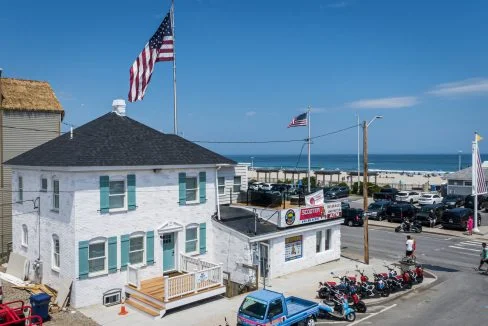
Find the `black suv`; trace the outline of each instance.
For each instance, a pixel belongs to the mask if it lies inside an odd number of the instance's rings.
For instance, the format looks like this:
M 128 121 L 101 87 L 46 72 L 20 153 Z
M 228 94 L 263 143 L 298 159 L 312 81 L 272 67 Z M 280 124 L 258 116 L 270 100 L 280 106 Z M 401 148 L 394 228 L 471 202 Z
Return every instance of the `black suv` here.
M 399 191 L 395 188 L 384 188 L 379 191 L 381 192 L 375 193 L 373 194 L 373 198 L 375 201 L 384 200 L 395 201 L 395 198 L 397 194 Z
M 478 195 L 478 210 L 480 210 L 487 207 L 488 197 L 488 195 Z M 466 208 L 474 209 L 474 197 L 471 195 L 469 195 L 465 197 L 465 201 L 464 206 Z
M 361 209 L 351 208 L 347 208 L 342 210 L 342 216 L 344 219 L 344 224 L 350 226 L 362 226 L 364 222 L 363 217 L 364 211 Z
M 443 199 L 442 202 L 446 207 L 450 209 L 451 208 L 461 207 L 465 205 L 465 196 L 461 195 L 460 195 L 448 194 L 450 195 L 446 195 Z
M 348 197 L 349 195 L 349 187 L 345 186 L 336 186 L 338 187 L 333 187 L 326 192 L 325 195 L 326 198 L 334 199 L 339 198 Z
M 470 216 L 474 214 L 473 210 L 469 208 L 456 208 L 447 210 L 443 213 L 442 218 L 442 224 L 443 228 L 454 228 L 456 229 L 467 230 L 467 222 Z M 481 216 L 478 212 L 478 226 L 481 225 Z
M 385 200 L 381 200 L 370 204 L 368 207 L 368 212 L 367 212 L 369 220 L 370 219 L 375 219 L 379 221 L 380 221 L 387 218 L 388 216 L 388 210 L 392 203 L 389 201 Z
M 388 222 L 402 222 L 404 218 L 408 218 L 413 219 L 415 216 L 418 210 L 414 205 L 406 203 L 397 203 L 391 205 L 388 211 L 389 212 L 388 217 Z
M 442 216 L 447 207 L 443 203 L 437 204 L 426 205 L 422 206 L 414 218 L 423 225 L 431 226 L 432 227 L 441 222 Z

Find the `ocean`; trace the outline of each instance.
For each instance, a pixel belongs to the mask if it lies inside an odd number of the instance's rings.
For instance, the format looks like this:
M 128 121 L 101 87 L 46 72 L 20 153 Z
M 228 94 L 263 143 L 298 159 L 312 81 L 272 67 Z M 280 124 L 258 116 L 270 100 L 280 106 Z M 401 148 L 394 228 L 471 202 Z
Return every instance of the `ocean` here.
M 370 170 L 406 171 L 447 172 L 458 171 L 459 155 L 455 154 L 397 154 L 393 155 L 387 154 L 368 154 Z M 305 152 L 299 159 L 298 155 L 228 155 L 226 156 L 238 162 L 252 164 L 256 167 L 271 168 L 290 168 L 307 169 L 307 155 Z M 351 171 L 357 170 L 357 154 L 321 154 L 317 155 L 311 155 L 311 166 L 313 170 L 317 169 Z M 465 168 L 471 166 L 471 154 L 463 154 L 461 157 L 461 168 Z M 481 157 L 482 161 L 488 161 L 488 155 L 482 153 Z M 362 165 L 362 155 L 361 158 L 361 167 Z

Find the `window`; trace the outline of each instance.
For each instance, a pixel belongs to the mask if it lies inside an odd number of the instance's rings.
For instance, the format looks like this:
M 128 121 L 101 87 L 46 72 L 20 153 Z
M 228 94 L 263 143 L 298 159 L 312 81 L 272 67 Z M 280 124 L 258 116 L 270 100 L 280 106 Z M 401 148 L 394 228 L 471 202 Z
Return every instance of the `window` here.
M 196 225 L 191 225 L 186 227 L 185 236 L 185 252 L 188 253 L 192 253 L 197 252 L 198 246 L 198 226 Z
M 234 176 L 233 192 L 236 193 L 240 192 L 241 186 L 241 176 Z
M 48 187 L 48 179 L 46 178 L 41 178 L 41 192 L 46 192 Z
M 28 247 L 28 229 L 26 225 L 24 223 L 22 226 L 22 235 L 21 242 L 22 246 Z
M 198 198 L 198 181 L 197 177 L 187 177 L 186 180 L 186 202 L 188 203 L 197 202 Z
M 218 194 L 225 194 L 225 177 L 218 177 Z
M 330 249 L 331 237 L 331 230 L 329 229 L 326 230 L 325 241 L 325 250 L 329 250 Z
M 321 250 L 322 244 L 321 246 L 322 240 L 322 231 L 317 231 L 316 234 L 316 253 L 319 253 Z
M 125 206 L 125 180 L 110 180 L 109 183 L 109 208 L 112 209 L 117 209 L 124 208 Z
M 58 236 L 54 234 L 52 237 L 52 268 L 55 269 L 59 269 L 60 267 L 60 243 L 59 238 Z
M 472 186 L 472 181 L 464 181 L 464 185 L 467 186 Z
M 53 202 L 52 204 L 53 210 L 59 210 L 59 180 L 55 179 L 53 181 Z
M 18 200 L 21 204 L 23 200 L 23 179 L 20 175 L 18 178 Z
M 283 312 L 283 307 L 281 299 L 277 299 L 273 301 L 269 304 L 268 318 L 272 318 L 272 317 L 281 315 Z
M 139 234 L 130 237 L 129 242 L 129 263 L 132 264 L 140 264 L 144 262 L 144 236 Z
M 88 259 L 89 263 L 89 273 L 100 273 L 107 272 L 106 246 L 106 240 L 99 240 L 89 244 L 89 255 Z

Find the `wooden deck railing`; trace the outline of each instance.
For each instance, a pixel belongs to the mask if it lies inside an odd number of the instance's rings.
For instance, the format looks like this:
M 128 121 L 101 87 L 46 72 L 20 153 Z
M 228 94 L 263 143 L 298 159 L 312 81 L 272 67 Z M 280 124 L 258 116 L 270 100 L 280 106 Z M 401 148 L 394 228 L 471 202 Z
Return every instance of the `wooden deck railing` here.
M 127 283 L 137 288 L 138 289 L 140 289 L 140 283 L 139 270 L 138 268 L 134 266 L 129 264 L 128 266 L 127 277 Z

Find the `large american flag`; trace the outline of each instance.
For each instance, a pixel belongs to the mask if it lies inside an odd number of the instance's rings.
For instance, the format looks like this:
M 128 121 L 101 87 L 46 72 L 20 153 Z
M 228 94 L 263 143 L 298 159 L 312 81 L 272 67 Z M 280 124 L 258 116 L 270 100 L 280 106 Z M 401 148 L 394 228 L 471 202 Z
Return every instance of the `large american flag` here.
M 307 117 L 307 113 L 304 113 L 296 117 L 294 117 L 288 126 L 288 128 L 293 127 L 303 126 L 307 126 L 307 121 L 308 123 Z
M 147 87 L 150 81 L 152 73 L 154 69 L 154 63 L 161 61 L 174 61 L 174 51 L 171 10 L 166 16 L 155 33 L 151 38 L 137 58 L 130 69 L 130 88 L 128 96 L 128 101 L 133 102 L 143 99 Z
M 486 183 L 485 177 L 482 165 L 481 157 L 480 156 L 479 148 L 476 144 L 476 152 L 477 150 L 476 157 L 477 162 L 476 167 L 476 169 L 475 174 L 476 172 L 477 188 L 474 194 L 484 194 L 488 193 Z

